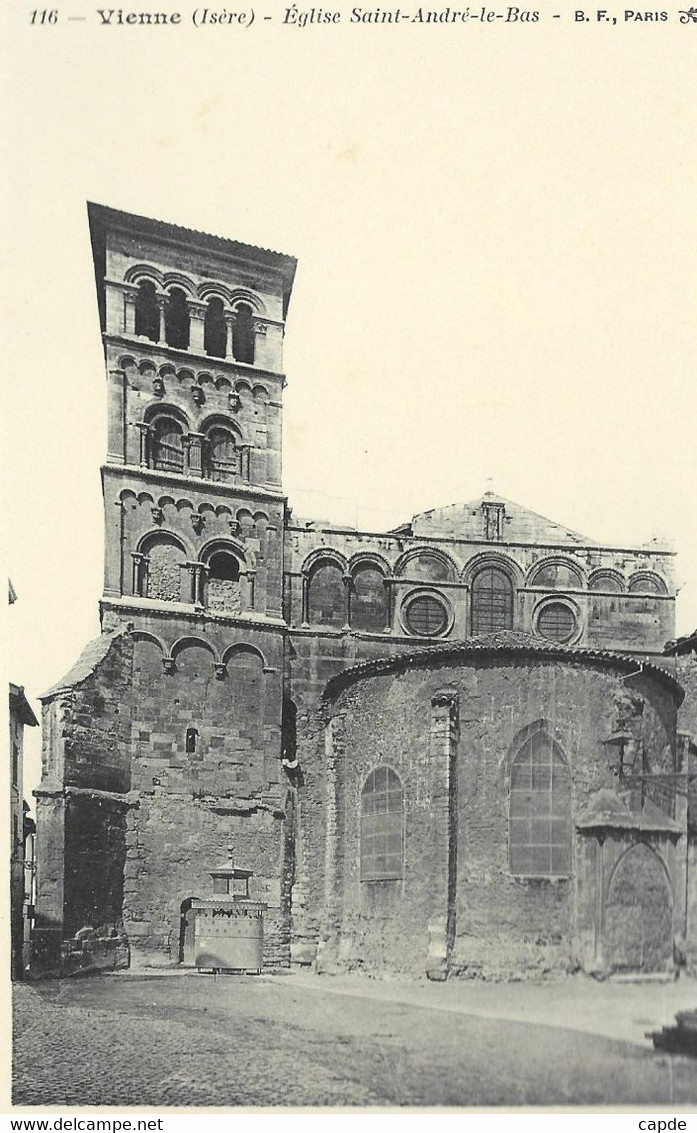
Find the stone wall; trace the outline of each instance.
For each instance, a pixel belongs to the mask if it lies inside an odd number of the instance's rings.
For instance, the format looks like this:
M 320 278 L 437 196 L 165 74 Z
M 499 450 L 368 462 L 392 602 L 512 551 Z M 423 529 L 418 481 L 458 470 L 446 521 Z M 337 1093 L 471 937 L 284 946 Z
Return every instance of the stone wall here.
M 39 858 L 38 883 L 39 959 L 46 967 L 57 968 L 63 939 L 80 940 L 81 930 L 124 926 L 134 963 L 173 964 L 179 963 L 182 905 L 188 898 L 212 895 L 211 871 L 224 864 L 251 869 L 250 896 L 266 904 L 264 965 L 289 963 L 289 873 L 286 860 L 293 829 L 293 789 L 281 767 L 282 657 L 279 638 L 266 641 L 266 655 L 248 642 L 230 642 L 225 624 L 208 636 L 186 638 L 169 622 L 179 647 L 169 649 L 152 633 L 121 628 L 104 634 L 63 682 L 46 697 L 44 779 L 38 792 Z M 62 950 L 75 963 L 76 949 Z
M 616 789 L 602 742 L 616 726 L 629 687 L 637 709 L 635 727 L 656 768 L 674 747 L 675 696 L 657 681 L 589 664 L 499 656 L 490 659 L 405 663 L 393 672 L 377 672 L 346 687 L 327 708 L 331 731 L 324 731 L 319 717 L 309 718 L 299 745 L 305 784 L 301 806 L 306 814 L 296 873 L 304 904 L 293 907 L 299 960 L 310 956 L 311 923 L 305 911 L 317 905 L 325 909 L 319 932 L 321 964 L 423 973 L 437 932 L 446 933 L 449 912 L 455 919 L 449 971 L 465 975 L 505 976 L 593 966 L 585 941 L 594 935 L 595 903 L 579 899 L 579 884 L 596 884 L 580 867 L 589 850 L 581 832 L 574 833 L 572 872 L 555 878 L 513 876 L 508 861 L 508 818 L 510 763 L 524 728 L 541 721 L 560 748 L 570 770 L 573 821 L 598 791 Z M 399 774 L 404 790 L 404 879 L 377 883 L 360 881 L 361 787 L 375 765 L 387 765 Z M 444 799 L 443 757 L 434 755 L 434 702 L 445 691 L 456 697 L 459 707 L 455 780 L 449 790 L 458 799 L 450 830 L 457 847 L 448 838 L 448 817 L 439 807 Z M 660 835 L 667 870 L 675 872 L 675 859 Z M 456 890 L 456 908 L 450 910 L 446 892 Z M 448 876 L 456 860 L 456 888 Z M 324 824 L 314 822 L 324 804 Z

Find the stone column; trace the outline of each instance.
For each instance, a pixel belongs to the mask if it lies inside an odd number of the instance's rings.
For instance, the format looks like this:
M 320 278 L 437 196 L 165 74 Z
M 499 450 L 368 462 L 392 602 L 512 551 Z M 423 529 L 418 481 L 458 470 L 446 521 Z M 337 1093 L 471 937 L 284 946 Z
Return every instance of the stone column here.
M 152 426 L 144 422 L 137 422 L 137 427 L 140 432 L 140 452 L 139 461 L 141 467 L 149 467 L 150 441 L 153 431 Z
M 251 445 L 247 444 L 239 445 L 240 449 L 240 471 L 243 482 L 249 483 L 250 479 L 251 451 Z
M 309 628 L 309 578 L 307 574 L 303 574 L 301 582 L 301 624 L 303 628 Z
M 229 361 L 234 360 L 233 347 L 235 317 L 233 311 L 225 311 L 224 316 L 226 327 L 225 359 Z
M 108 371 L 108 422 L 107 463 L 126 463 L 125 414 L 125 399 L 126 377 L 125 371 L 121 369 L 113 369 Z
M 190 572 L 190 600 L 192 604 L 204 606 L 204 587 L 208 569 L 205 563 L 198 561 L 190 561 L 182 565 Z
M 189 349 L 192 353 L 204 354 L 204 337 L 206 304 L 196 300 L 187 299 L 187 304 L 190 322 L 190 334 Z
M 347 573 L 342 575 L 342 578 L 344 586 L 344 622 L 342 629 L 346 630 L 350 629 L 350 616 L 349 612 L 350 602 L 350 595 L 352 579 L 350 574 Z
M 203 478 L 203 444 L 204 438 L 203 434 L 192 432 L 183 438 L 185 450 L 185 473 L 194 477 Z
M 432 860 L 435 872 L 431 878 L 431 915 L 428 927 L 428 951 L 426 963 L 427 978 L 434 980 L 445 980 L 448 974 L 450 957 L 455 934 L 455 911 L 457 867 L 457 745 L 459 732 L 458 719 L 458 694 L 454 689 L 444 689 L 433 695 L 431 702 L 430 755 L 431 832 Z
M 689 913 L 688 909 L 689 871 L 688 857 L 689 853 L 688 830 L 688 798 L 689 782 L 688 769 L 691 741 L 690 733 L 678 732 L 675 765 L 674 795 L 675 801 L 675 820 L 681 828 L 681 833 L 675 845 L 675 866 L 673 884 L 675 949 L 676 953 L 686 955 L 689 939 Z
M 137 596 L 146 596 L 143 592 L 146 588 L 145 583 L 145 574 L 147 563 L 147 556 L 139 552 L 131 552 L 131 556 L 133 561 L 132 582 L 131 593 Z
M 316 962 L 317 972 L 332 970 L 337 960 L 341 927 L 343 896 L 341 884 L 344 834 L 341 803 L 341 771 L 345 747 L 343 714 L 338 714 L 326 725 L 324 737 L 325 830 L 324 881 L 324 907 L 320 930 Z
M 159 310 L 159 325 L 158 344 L 166 344 L 165 310 L 167 305 L 168 297 L 166 294 L 158 294 L 156 297 Z
M 123 288 L 124 302 L 124 317 L 123 330 L 126 335 L 131 336 L 135 336 L 136 306 L 136 302 L 138 291 L 138 287 L 127 286 Z

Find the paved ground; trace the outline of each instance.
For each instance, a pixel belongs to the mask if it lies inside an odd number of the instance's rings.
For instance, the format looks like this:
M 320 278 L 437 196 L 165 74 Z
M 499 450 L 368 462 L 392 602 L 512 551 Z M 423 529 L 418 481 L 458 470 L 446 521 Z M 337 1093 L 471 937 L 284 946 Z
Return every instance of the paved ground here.
M 669 985 L 598 984 L 581 978 L 554 984 L 426 984 L 309 976 L 213 977 L 194 974 L 144 975 L 124 974 L 15 986 L 14 1105 L 225 1106 L 554 1105 L 689 1106 L 697 1104 L 697 1067 L 693 1059 L 656 1054 L 642 1032 L 671 1020 L 675 1010 L 697 1003 L 697 984 L 682 981 Z

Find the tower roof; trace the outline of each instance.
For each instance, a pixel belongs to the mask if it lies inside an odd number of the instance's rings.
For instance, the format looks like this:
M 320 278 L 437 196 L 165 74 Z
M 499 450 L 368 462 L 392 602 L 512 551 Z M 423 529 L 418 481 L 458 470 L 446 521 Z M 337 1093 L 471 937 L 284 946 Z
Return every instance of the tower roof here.
M 280 273 L 282 280 L 283 302 L 283 313 L 285 317 L 290 299 L 297 263 L 295 258 L 286 254 L 166 222 L 129 213 L 88 201 L 87 205 L 94 264 L 101 307 L 107 230 L 126 231 L 136 236 L 149 237 L 162 242 L 216 252 L 232 258 L 261 264 Z

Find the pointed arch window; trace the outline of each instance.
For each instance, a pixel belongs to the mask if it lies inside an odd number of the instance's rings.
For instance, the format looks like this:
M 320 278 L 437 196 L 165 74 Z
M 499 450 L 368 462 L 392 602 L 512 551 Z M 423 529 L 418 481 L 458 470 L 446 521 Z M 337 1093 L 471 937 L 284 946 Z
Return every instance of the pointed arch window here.
M 204 352 L 210 356 L 224 358 L 226 354 L 227 340 L 227 327 L 225 319 L 223 302 L 219 297 L 215 296 L 208 301 L 204 321 Z
M 233 355 L 236 361 L 253 364 L 254 360 L 254 335 L 253 314 L 251 306 L 246 303 L 239 303 L 235 310 L 233 334 Z
M 135 305 L 135 334 L 145 337 L 156 343 L 159 339 L 160 321 L 159 310 L 154 282 L 147 279 L 141 281 L 138 286 Z
M 510 777 L 509 822 L 509 864 L 511 873 L 519 876 L 540 877 L 568 876 L 571 870 L 572 829 L 571 820 L 571 793 L 569 769 L 560 749 L 547 732 L 541 728 L 526 739 L 520 747 L 512 763 Z
M 361 792 L 360 869 L 361 881 L 372 881 L 401 879 L 404 875 L 403 846 L 404 806 L 403 789 L 399 776 L 388 766 L 379 766 L 368 775 Z
M 513 628 L 513 589 L 509 576 L 501 569 L 489 566 L 479 571 L 473 579 L 472 588 L 472 634 L 477 635 Z
M 165 335 L 166 343 L 173 348 L 185 350 L 189 348 L 190 328 L 190 320 L 186 297 L 184 291 L 180 288 L 174 288 L 169 292 L 165 308 Z

